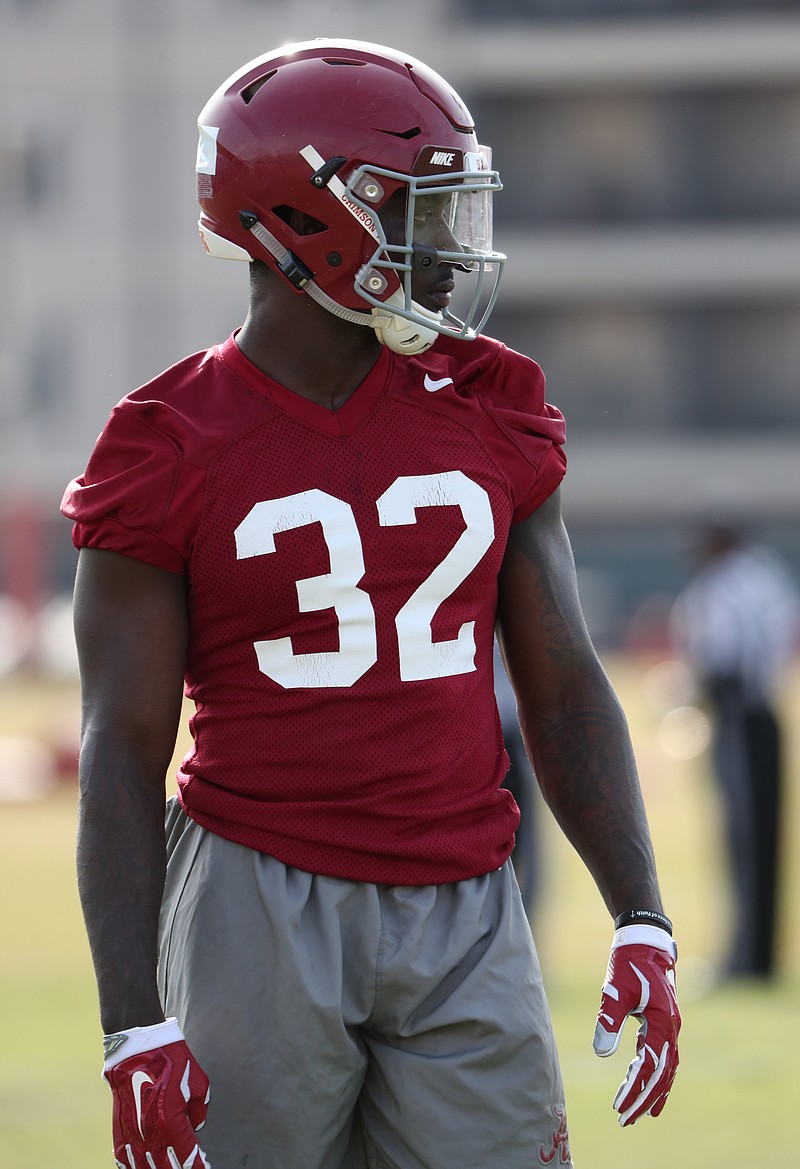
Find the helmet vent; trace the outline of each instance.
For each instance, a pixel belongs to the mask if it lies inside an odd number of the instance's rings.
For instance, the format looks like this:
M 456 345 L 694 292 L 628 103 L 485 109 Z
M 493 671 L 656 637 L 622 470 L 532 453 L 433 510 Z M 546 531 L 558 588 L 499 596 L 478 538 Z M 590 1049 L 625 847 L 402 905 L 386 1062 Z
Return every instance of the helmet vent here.
M 306 213 L 287 205 L 279 205 L 272 208 L 272 213 L 293 230 L 295 234 L 303 236 L 317 234 L 328 230 L 328 225 Z
M 241 91 L 241 97 L 245 104 L 249 105 L 262 86 L 278 71 L 272 70 L 263 76 L 252 82 Z
M 365 61 L 351 58 L 337 57 L 327 57 L 323 59 L 327 65 L 333 65 L 358 66 L 363 66 L 368 63 Z
M 379 129 L 377 132 L 397 137 L 402 139 L 409 140 L 417 136 L 421 133 L 421 128 L 417 126 L 403 131 L 397 131 L 385 129 Z

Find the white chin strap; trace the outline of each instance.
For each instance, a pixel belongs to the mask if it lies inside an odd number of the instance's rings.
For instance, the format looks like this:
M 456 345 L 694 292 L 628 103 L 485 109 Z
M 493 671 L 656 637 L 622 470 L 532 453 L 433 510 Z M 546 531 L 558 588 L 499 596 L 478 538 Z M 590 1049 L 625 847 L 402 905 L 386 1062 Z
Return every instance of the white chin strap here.
M 321 289 L 311 278 L 302 283 L 302 290 L 327 311 L 341 319 L 374 329 L 380 342 L 394 352 L 401 354 L 419 354 L 430 348 L 439 334 L 437 330 L 396 314 L 391 307 L 405 308 L 405 298 L 400 288 L 381 307 L 362 312 L 342 306 Z M 200 223 L 200 232 L 206 252 L 219 258 L 251 261 L 253 257 L 243 249 L 213 232 Z M 265 226 L 256 220 L 249 229 L 281 267 L 292 262 L 292 255 Z M 412 300 L 410 308 L 420 317 L 438 323 L 441 319 L 441 313 L 429 311 Z
M 438 330 L 428 327 L 416 320 L 409 320 L 391 311 L 391 306 L 405 307 L 405 300 L 402 290 L 398 289 L 384 304 L 389 310 L 388 314 L 375 307 L 371 310 L 373 326 L 380 341 L 394 352 L 402 354 L 416 354 L 424 352 L 431 347 L 439 335 Z M 427 310 L 412 300 L 411 306 L 417 315 L 438 323 L 441 319 L 441 314 Z

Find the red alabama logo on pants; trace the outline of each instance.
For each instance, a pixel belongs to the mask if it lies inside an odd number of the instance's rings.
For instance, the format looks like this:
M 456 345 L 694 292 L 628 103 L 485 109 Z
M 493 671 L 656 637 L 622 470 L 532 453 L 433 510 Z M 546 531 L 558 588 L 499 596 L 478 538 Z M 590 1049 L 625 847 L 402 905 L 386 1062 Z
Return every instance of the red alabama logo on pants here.
M 544 1144 L 540 1144 L 538 1151 L 539 1160 L 542 1165 L 549 1165 L 555 1162 L 562 1165 L 571 1165 L 571 1159 L 567 1123 L 566 1110 L 563 1105 L 554 1105 L 550 1108 L 558 1124 L 551 1133 L 551 1149 L 546 1149 Z

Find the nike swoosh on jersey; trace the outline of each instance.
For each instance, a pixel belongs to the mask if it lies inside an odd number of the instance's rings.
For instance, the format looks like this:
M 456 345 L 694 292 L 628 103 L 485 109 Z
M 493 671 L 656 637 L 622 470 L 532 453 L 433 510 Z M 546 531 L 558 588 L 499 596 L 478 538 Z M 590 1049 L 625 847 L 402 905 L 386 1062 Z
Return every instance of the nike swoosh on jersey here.
M 450 384 L 454 384 L 452 378 L 446 377 L 439 379 L 433 379 L 427 372 L 424 377 L 424 389 L 430 392 L 435 392 Z
M 152 1085 L 154 1081 L 146 1072 L 138 1071 L 132 1075 L 132 1088 L 136 1113 L 137 1125 L 143 1140 L 146 1138 L 142 1128 L 142 1105 L 141 1094 L 144 1084 L 148 1083 Z

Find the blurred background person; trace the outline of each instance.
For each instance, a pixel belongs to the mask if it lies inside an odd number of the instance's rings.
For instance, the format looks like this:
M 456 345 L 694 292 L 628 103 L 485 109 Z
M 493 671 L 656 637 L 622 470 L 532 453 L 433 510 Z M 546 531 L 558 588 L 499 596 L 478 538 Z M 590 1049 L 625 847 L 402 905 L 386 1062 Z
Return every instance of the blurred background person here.
M 733 891 L 733 926 L 724 975 L 731 977 L 772 977 L 776 966 L 775 944 L 783 803 L 782 734 L 777 707 L 780 681 L 797 645 L 800 622 L 800 597 L 786 566 L 773 551 L 752 542 L 741 528 L 725 522 L 708 522 L 700 528 L 695 545 L 700 568 L 676 600 L 670 620 L 675 648 L 691 669 L 709 707 L 714 727 L 711 762 L 722 800 Z

